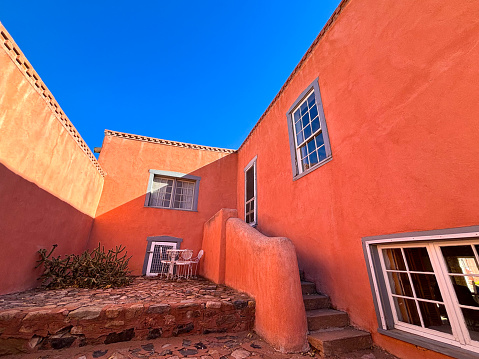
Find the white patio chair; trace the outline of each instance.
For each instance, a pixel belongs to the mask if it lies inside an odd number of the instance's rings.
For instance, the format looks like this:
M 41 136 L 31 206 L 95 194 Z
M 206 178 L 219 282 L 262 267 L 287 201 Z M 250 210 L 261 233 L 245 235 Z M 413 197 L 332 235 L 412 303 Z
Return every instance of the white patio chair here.
M 191 262 L 190 260 L 193 254 L 193 250 L 185 250 L 180 253 L 180 255 L 178 259 L 175 263 L 176 269 L 176 276 L 179 278 L 183 277 L 184 278 L 188 279 L 190 275 L 190 269 Z
M 204 251 L 201 249 L 198 253 L 197 257 L 191 260 L 190 263 L 190 267 L 189 269 L 191 274 L 192 272 L 192 268 L 194 265 L 194 273 L 193 278 L 196 278 L 198 264 L 200 260 L 204 254 Z

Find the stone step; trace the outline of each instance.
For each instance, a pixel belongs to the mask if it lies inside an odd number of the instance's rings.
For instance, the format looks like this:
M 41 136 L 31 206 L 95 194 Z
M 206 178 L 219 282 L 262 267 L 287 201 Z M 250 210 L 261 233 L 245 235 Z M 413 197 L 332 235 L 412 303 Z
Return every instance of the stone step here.
M 321 294 L 305 294 L 304 296 L 303 294 L 303 299 L 306 311 L 317 309 L 328 308 L 330 304 L 328 296 Z
M 308 340 L 311 346 L 315 348 L 319 351 L 321 356 L 328 356 L 341 354 L 351 352 L 356 350 L 369 349 L 372 345 L 371 335 L 367 332 L 355 329 L 350 327 L 345 328 L 329 330 L 322 330 L 311 333 L 308 336 Z
M 344 312 L 331 309 L 317 309 L 315 310 L 310 310 L 306 312 L 308 327 L 309 331 L 314 331 L 322 329 L 331 328 L 335 328 L 344 327 L 349 324 L 349 319 L 348 314 Z
M 316 288 L 315 283 L 311 282 L 303 281 L 301 281 L 302 292 L 303 296 L 305 294 L 316 294 Z

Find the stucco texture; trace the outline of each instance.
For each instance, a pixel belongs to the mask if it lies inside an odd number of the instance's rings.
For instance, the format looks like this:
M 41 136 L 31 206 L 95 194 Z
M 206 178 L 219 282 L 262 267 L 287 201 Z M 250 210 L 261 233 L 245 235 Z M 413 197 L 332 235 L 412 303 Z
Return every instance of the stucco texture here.
M 100 243 L 108 247 L 120 244 L 126 246 L 128 253 L 133 256 L 129 264 L 134 274 L 141 274 L 147 245 L 147 236 L 171 236 L 184 239 L 180 247 L 192 249 L 195 255 L 201 248 L 204 223 L 220 209 L 224 207 L 234 207 L 236 203 L 236 172 L 237 160 L 236 153 L 227 153 L 172 146 L 128 139 L 112 136 L 106 136 L 100 153 L 99 162 L 108 174 L 105 179 L 105 184 L 90 238 L 89 247 L 95 247 Z M 199 191 L 197 211 L 189 211 L 144 207 L 150 169 L 172 171 L 201 177 Z
M 2 73 L 0 77 L 0 241 L 1 245 L 0 258 L 0 294 L 28 289 L 37 285 L 38 270 L 34 270 L 38 256 L 36 251 L 41 248 L 51 248 L 52 244 L 59 244 L 56 254 L 69 253 L 77 253 L 85 249 L 93 219 L 103 185 L 103 178 L 90 159 L 60 122 L 42 97 L 26 78 L 25 72 L 19 69 L 8 54 L 0 47 L 0 66 Z
M 479 71 L 477 64 L 479 53 L 479 8 L 476 1 L 389 1 L 355 0 L 349 2 L 333 25 L 325 34 L 256 128 L 238 151 L 238 213 L 244 219 L 244 168 L 253 157 L 257 155 L 258 229 L 269 236 L 285 236 L 291 239 L 296 247 L 300 267 L 304 269 L 307 279 L 314 281 L 319 289 L 330 296 L 334 306 L 349 313 L 353 324 L 372 332 L 376 343 L 403 358 L 442 358 L 442 355 L 376 334 L 377 322 L 361 242 L 361 237 L 394 233 L 477 225 L 479 221 L 478 157 Z M 293 182 L 286 113 L 296 99 L 317 77 L 319 82 L 332 151 L 332 161 Z

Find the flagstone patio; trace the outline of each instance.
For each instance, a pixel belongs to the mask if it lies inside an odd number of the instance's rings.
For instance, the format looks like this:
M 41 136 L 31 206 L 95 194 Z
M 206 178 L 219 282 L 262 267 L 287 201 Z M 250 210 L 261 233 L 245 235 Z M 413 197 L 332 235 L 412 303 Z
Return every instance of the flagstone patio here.
M 89 345 L 108 344 L 134 340 L 149 340 L 184 335 L 248 331 L 254 327 L 255 301 L 246 294 L 237 292 L 230 288 L 218 285 L 203 279 L 177 281 L 139 277 L 129 287 L 90 290 L 75 288 L 48 291 L 36 289 L 24 292 L 0 296 L 0 355 L 34 352 L 40 350 L 59 349 Z

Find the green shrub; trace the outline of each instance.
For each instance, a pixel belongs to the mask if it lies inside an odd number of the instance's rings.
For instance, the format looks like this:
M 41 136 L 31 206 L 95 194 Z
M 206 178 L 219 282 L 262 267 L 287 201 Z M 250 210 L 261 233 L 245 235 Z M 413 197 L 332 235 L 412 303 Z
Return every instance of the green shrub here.
M 72 254 L 64 256 L 64 258 L 51 256 L 57 246 L 56 243 L 48 254 L 46 249 L 39 249 L 40 259 L 36 268 L 43 265 L 44 269 L 43 274 L 37 279 L 42 281 L 42 287 L 49 289 L 54 289 L 71 287 L 88 288 L 102 288 L 119 287 L 129 285 L 133 279 L 128 275 L 132 272 L 128 270 L 128 263 L 131 257 L 127 257 L 127 253 L 124 247 L 120 246 L 109 250 L 105 253 L 104 247 L 99 246 L 91 252 L 86 251 L 79 255 Z

